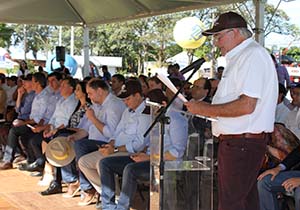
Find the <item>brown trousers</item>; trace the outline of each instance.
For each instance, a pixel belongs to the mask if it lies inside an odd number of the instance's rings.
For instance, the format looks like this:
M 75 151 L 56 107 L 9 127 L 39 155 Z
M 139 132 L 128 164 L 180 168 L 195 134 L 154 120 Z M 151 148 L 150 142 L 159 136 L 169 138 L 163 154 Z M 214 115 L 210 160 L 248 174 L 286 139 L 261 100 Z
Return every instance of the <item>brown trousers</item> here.
M 267 142 L 268 135 L 266 135 L 265 139 L 256 139 L 242 138 L 228 139 L 220 141 L 218 151 L 218 177 L 219 203 L 218 210 L 259 210 L 259 204 L 257 186 L 257 177 L 263 161 Z

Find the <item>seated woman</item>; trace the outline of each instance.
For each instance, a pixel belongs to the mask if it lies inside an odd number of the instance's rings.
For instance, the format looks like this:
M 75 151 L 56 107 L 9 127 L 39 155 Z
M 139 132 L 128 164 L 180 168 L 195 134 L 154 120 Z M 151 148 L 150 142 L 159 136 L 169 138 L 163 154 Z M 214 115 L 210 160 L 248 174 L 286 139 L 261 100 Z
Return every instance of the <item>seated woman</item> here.
M 61 179 L 68 183 L 69 183 L 67 192 L 62 196 L 67 197 L 72 197 L 78 192 L 79 188 L 78 175 L 75 164 L 75 160 L 67 166 L 61 168 L 56 168 L 56 172 L 55 179 L 53 176 L 54 172 L 54 167 L 47 163 L 45 168 L 45 172 L 44 176 L 48 176 L 48 178 L 44 180 L 46 181 L 39 183 L 43 185 L 45 184 L 49 184 L 49 177 L 51 181 L 52 180 L 49 186 L 45 191 L 41 192 L 42 195 L 48 195 L 62 192 Z M 91 106 L 91 102 L 87 95 L 86 88 L 86 82 L 78 82 L 76 86 L 75 92 L 75 96 L 79 101 L 78 105 L 73 113 L 70 118 L 69 123 L 66 127 L 62 126 L 59 128 L 51 130 L 51 132 L 47 133 L 46 137 L 53 136 L 57 137 L 58 136 L 67 136 L 73 133 L 75 133 L 80 121 L 85 114 L 86 108 Z M 47 144 L 46 142 L 43 142 L 43 151 L 45 151 Z M 50 174 L 50 178 L 48 175 L 45 174 Z M 72 182 L 69 181 L 72 180 Z

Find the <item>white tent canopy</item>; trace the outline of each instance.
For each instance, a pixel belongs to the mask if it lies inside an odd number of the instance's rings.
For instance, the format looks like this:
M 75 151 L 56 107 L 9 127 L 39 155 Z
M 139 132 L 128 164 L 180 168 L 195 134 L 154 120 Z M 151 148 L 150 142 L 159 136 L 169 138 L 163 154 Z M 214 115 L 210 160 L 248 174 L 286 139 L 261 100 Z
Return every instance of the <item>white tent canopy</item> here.
M 9 0 L 0 0 L 0 22 L 11 23 L 34 24 L 59 25 L 96 25 L 104 23 L 123 21 L 133 19 L 150 16 L 194 9 L 206 8 L 226 4 L 245 1 L 246 0 Z
M 178 63 L 180 67 L 180 69 L 181 69 L 189 65 L 189 56 L 187 52 L 188 51 L 183 51 L 179 53 L 172 57 L 167 59 L 166 62 L 174 64 L 174 63 Z M 196 61 L 199 58 L 195 56 L 193 56 L 193 58 L 192 62 Z
M 222 67 L 226 67 L 226 61 L 224 56 L 220 56 L 222 57 L 218 57 L 216 60 L 216 63 L 217 67 L 224 66 Z M 200 68 L 200 69 L 204 71 L 204 70 L 211 69 L 212 67 L 212 61 L 208 61 L 204 63 Z

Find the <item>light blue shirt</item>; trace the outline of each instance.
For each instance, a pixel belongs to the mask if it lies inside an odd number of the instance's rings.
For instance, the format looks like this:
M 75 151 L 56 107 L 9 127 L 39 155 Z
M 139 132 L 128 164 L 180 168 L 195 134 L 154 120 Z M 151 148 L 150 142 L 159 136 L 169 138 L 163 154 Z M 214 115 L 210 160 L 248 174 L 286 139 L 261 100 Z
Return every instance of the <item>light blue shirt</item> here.
M 151 116 L 146 114 L 141 113 L 144 111 L 145 107 L 145 102 L 143 102 L 136 108 L 138 109 L 134 110 L 129 109 L 125 110 L 123 114 L 120 122 L 117 127 L 116 131 L 114 134 L 112 139 L 116 140 L 115 141 L 115 145 L 116 147 L 123 146 L 125 145 L 126 149 L 129 153 L 134 153 L 142 151 L 148 144 L 149 146 L 149 139 L 150 141 L 149 134 L 146 138 L 143 136 L 146 131 L 149 127 L 151 122 Z
M 171 117 L 170 118 L 170 124 L 165 126 L 164 146 L 164 150 L 165 152 L 169 152 L 175 157 L 180 160 L 183 156 L 185 151 L 188 138 L 188 119 L 178 112 L 171 110 L 167 112 L 167 116 Z
M 49 94 L 49 92 L 45 89 L 44 89 L 38 94 L 36 94 L 32 103 L 31 113 L 29 118 L 35 121 L 35 123 L 39 123 L 43 118 L 45 121 L 45 116 L 48 104 Z
M 56 107 L 54 112 L 49 122 L 49 124 L 53 125 L 56 128 L 60 126 L 61 125 L 67 126 L 70 118 L 75 109 L 78 104 L 78 100 L 76 99 L 74 94 L 71 94 L 68 98 L 64 99 L 66 98 L 61 97 L 57 103 L 56 102 Z
M 34 99 L 35 95 L 35 93 L 34 91 L 30 91 L 30 92 L 26 94 L 23 98 L 19 107 L 15 109 L 18 115 L 18 117 L 16 118 L 20 119 L 25 120 L 29 119 L 30 113 L 31 113 L 32 103 Z
M 54 92 L 50 87 L 47 87 L 45 88 L 48 93 L 49 96 L 47 104 L 47 107 L 44 120 L 45 120 L 45 123 L 43 124 L 48 124 L 49 121 L 53 114 L 55 110 L 56 104 L 62 97 L 60 94 L 60 91 L 58 91 Z
M 86 116 L 81 120 L 79 125 L 77 126 L 84 129 L 89 132 L 89 139 L 102 141 L 107 142 L 111 139 L 116 128 L 126 107 L 122 100 L 121 100 L 115 96 L 110 93 L 109 94 L 105 99 L 102 105 L 94 104 L 92 106 L 96 116 L 96 118 L 104 124 L 103 133 L 101 133 L 91 121 L 84 118 L 88 118 Z
M 181 113 L 174 111 L 171 109 L 167 111 L 166 116 L 170 116 L 170 124 L 165 125 L 164 146 L 164 152 L 168 152 L 179 160 L 183 157 L 186 147 L 188 136 L 188 119 L 181 114 Z M 150 154 L 150 150 L 148 147 L 147 152 L 147 154 L 151 155 Z

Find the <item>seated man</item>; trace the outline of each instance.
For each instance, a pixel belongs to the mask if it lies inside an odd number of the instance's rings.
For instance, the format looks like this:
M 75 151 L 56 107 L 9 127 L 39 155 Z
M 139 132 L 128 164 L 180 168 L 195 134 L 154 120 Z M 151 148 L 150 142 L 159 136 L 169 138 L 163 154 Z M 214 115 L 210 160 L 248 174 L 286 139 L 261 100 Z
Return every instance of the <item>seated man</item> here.
M 116 74 L 112 76 L 111 81 L 111 89 L 113 94 L 117 96 L 120 94 L 121 94 L 122 87 L 125 83 L 125 77 L 123 75 L 119 74 Z
M 24 76 L 21 77 L 22 81 L 22 86 L 18 88 L 18 93 L 16 103 L 16 107 L 15 107 L 17 115 L 17 119 L 22 121 L 30 119 L 29 118 L 30 114 L 33 100 L 35 96 L 35 93 L 33 89 L 32 82 L 32 74 L 28 74 L 26 77 Z M 13 126 L 18 126 L 18 125 L 17 121 L 13 121 Z
M 57 167 L 52 170 L 50 164 L 46 164 L 50 167 L 45 167 L 44 171 L 43 178 L 39 183 L 39 185 L 50 185 L 45 191 L 41 192 L 42 195 L 49 195 L 63 192 L 62 191 L 62 182 L 66 183 L 68 186 L 67 192 L 63 194 L 63 197 L 69 198 L 74 197 L 79 190 L 80 189 L 78 176 L 78 172 L 76 168 L 76 163 L 74 159 L 70 164 L 62 167 Z M 68 136 L 76 132 L 79 127 L 78 126 L 83 118 L 85 114 L 86 108 L 91 106 L 91 102 L 87 95 L 86 90 L 86 82 L 78 82 L 75 89 L 74 93 L 76 97 L 80 102 L 71 116 L 68 125 L 65 127 L 52 130 L 48 135 L 54 135 L 55 137 L 60 136 Z M 62 88 L 64 85 L 62 83 Z M 86 120 L 88 118 L 84 118 Z
M 279 83 L 279 89 L 278 87 L 279 92 L 277 104 L 276 109 L 275 118 L 275 122 L 282 123 L 284 123 L 285 122 L 288 115 L 290 111 L 290 110 L 286 104 L 285 105 L 284 101 L 287 91 L 283 85 Z
M 36 167 L 40 167 L 42 168 L 45 164 L 45 158 L 43 154 L 42 147 L 42 142 L 43 140 L 48 143 L 53 137 L 52 132 L 56 129 L 68 125 L 69 119 L 78 104 L 78 100 L 75 97 L 74 93 L 76 82 L 72 77 L 66 77 L 62 82 L 60 86 L 60 95 L 62 96 L 56 104 L 55 110 L 53 114 L 50 119 L 49 123 L 39 126 L 38 131 L 40 134 L 30 139 L 30 144 L 34 153 L 36 159 L 35 163 Z M 38 128 L 33 128 L 33 133 Z M 44 149 L 47 147 L 45 143 Z M 39 132 L 43 131 L 43 133 Z
M 1 124 L 0 131 L 2 140 L 1 138 L 0 142 L 6 142 L 9 130 L 12 126 L 17 127 L 23 125 L 24 121 L 29 119 L 30 114 L 33 100 L 35 96 L 35 93 L 33 89 L 32 82 L 32 74 L 28 74 L 26 77 L 24 76 L 21 77 L 22 81 L 22 86 L 19 87 L 17 91 L 18 92 L 17 97 L 16 103 L 15 110 L 17 114 L 17 119 L 15 119 L 12 123 L 12 125 L 9 121 L 9 123 Z M 23 155 L 23 150 L 19 152 Z M 22 160 L 22 155 L 21 158 L 20 160 Z
M 191 92 L 192 98 L 190 101 L 203 101 L 211 103 L 210 102 L 209 95 L 211 87 L 210 82 L 205 78 L 200 78 L 196 80 L 195 80 L 193 84 Z M 197 132 L 202 134 L 203 136 L 205 132 L 205 129 L 210 129 L 211 126 L 209 122 L 201 118 L 199 118 L 195 116 L 196 117 L 192 117 L 191 122 L 191 126 L 189 126 L 189 133 Z
M 91 79 L 87 84 L 86 89 L 89 97 L 93 103 L 92 107 L 86 109 L 86 112 L 84 117 L 79 124 L 78 127 L 82 128 L 84 129 L 79 129 L 76 133 L 69 136 L 69 140 L 75 141 L 74 146 L 77 161 L 84 155 L 98 150 L 99 146 L 108 143 L 114 132 L 121 118 L 122 114 L 125 109 L 125 106 L 123 102 L 111 93 L 109 92 L 109 88 L 106 82 L 102 80 L 98 79 Z M 83 192 L 82 200 L 77 204 L 81 206 L 89 205 L 93 200 L 96 194 L 95 190 L 91 184 L 81 172 L 79 172 L 79 178 L 81 191 Z
M 6 81 L 7 85 L 7 88 L 5 89 L 7 97 L 6 102 L 6 120 L 10 122 L 11 122 L 15 119 L 16 115 L 15 111 L 16 99 L 17 88 L 18 88 L 17 82 L 18 78 L 15 76 L 10 76 L 12 77 L 7 77 Z
M 161 89 L 162 91 L 163 87 L 163 83 L 156 77 L 158 76 L 154 76 L 148 79 L 149 91 L 153 90 L 154 89 Z
M 32 141 L 33 143 L 34 139 L 38 139 L 42 138 L 43 134 L 43 132 L 46 127 L 45 125 L 47 125 L 55 110 L 57 102 L 61 99 L 60 90 L 60 84 L 62 80 L 62 74 L 61 74 L 57 72 L 52 72 L 54 73 L 49 74 L 47 79 L 48 81 L 48 85 L 43 91 L 47 96 L 46 100 L 46 104 L 39 104 L 37 108 L 42 110 L 43 113 L 42 113 L 45 117 L 42 122 L 43 123 L 35 123 L 31 122 L 27 123 L 30 128 L 31 133 L 35 134 L 26 139 L 28 143 L 28 148 L 27 148 L 30 152 L 32 156 L 29 162 L 28 160 L 26 164 L 21 164 L 19 167 L 20 170 L 35 171 L 39 171 L 36 175 L 40 175 L 40 172 L 44 171 L 43 170 L 44 165 L 39 165 L 36 161 L 38 157 L 34 156 L 36 155 L 36 151 L 33 150 Z M 38 85 L 34 82 L 33 80 L 33 85 Z M 45 76 L 44 74 L 40 73 L 38 74 L 41 75 Z M 31 110 L 31 115 L 33 112 L 33 110 Z
M 30 120 L 26 120 L 19 124 L 20 126 L 11 128 L 8 135 L 8 141 L 6 146 L 4 155 L 3 159 L 3 163 L 0 164 L 0 170 L 3 170 L 12 168 L 12 164 L 18 143 L 19 137 L 22 137 L 22 141 L 27 150 L 27 159 L 28 165 L 34 162 L 35 159 L 32 151 L 28 146 L 28 142 L 31 137 L 36 134 L 26 125 L 29 124 L 33 124 L 42 125 L 48 122 L 52 113 L 46 111 L 52 107 L 49 104 L 49 97 L 50 99 L 49 91 L 46 90 L 47 80 L 44 74 L 39 73 L 35 73 L 32 77 L 33 88 L 35 91 L 35 97 L 32 103 L 31 113 L 29 119 Z
M 100 164 L 102 191 L 101 195 L 102 203 L 102 210 L 112 210 L 110 209 L 127 210 L 130 206 L 130 202 L 132 199 L 136 190 L 137 184 L 137 180 L 150 180 L 150 163 L 149 148 L 146 153 L 142 152 L 130 156 L 108 157 L 101 160 Z M 170 117 L 170 124 L 166 126 L 164 141 L 164 159 L 168 161 L 182 159 L 186 145 L 186 143 L 188 136 L 188 130 L 187 119 L 179 113 L 171 109 L 165 114 Z M 120 196 L 117 205 L 115 202 L 115 188 L 114 175 L 115 173 L 122 176 L 122 184 Z
M 142 151 L 146 146 L 149 142 L 149 137 L 144 138 L 143 135 L 146 130 L 150 125 L 151 118 L 149 114 L 145 114 L 144 111 L 146 107 L 144 99 L 142 95 L 142 88 L 140 82 L 131 80 L 133 81 L 129 81 L 125 84 L 125 88 L 119 97 L 123 98 L 124 103 L 127 105 L 128 109 L 125 110 L 113 136 L 110 140 L 109 143 L 104 145 L 96 151 L 88 154 L 80 158 L 78 163 L 80 170 L 84 173 L 87 178 L 92 184 L 99 194 L 101 192 L 99 175 L 100 177 L 99 164 L 101 159 L 109 155 L 119 156 L 122 155 L 126 155 L 129 153 L 136 153 Z
M 194 140 L 194 141 L 190 139 L 188 149 L 188 158 L 194 159 L 195 156 L 198 156 L 203 152 L 204 144 L 206 140 L 211 138 L 212 137 L 211 130 L 211 122 L 205 119 L 192 115 L 189 119 L 189 134 L 197 133 L 199 137 L 199 139 Z M 211 89 L 211 85 L 208 79 L 206 78 L 200 78 L 196 80 L 195 80 L 192 86 L 191 90 L 191 94 L 192 98 L 190 101 L 204 101 L 209 103 L 211 102 L 209 96 L 210 91 Z
M 284 122 L 285 126 L 289 129 L 300 139 L 300 129 L 299 125 L 300 121 L 300 114 L 299 116 L 300 111 L 299 106 L 300 108 L 300 84 L 298 84 L 294 86 L 293 85 L 290 91 L 291 97 L 292 97 L 292 101 L 290 105 L 289 105 L 291 108 L 291 110 L 287 115 Z
M 298 146 L 277 166 L 262 173 L 258 178 L 258 189 L 260 204 L 260 210 L 278 210 L 278 205 L 276 197 L 276 194 L 272 192 L 272 189 L 278 189 L 282 188 L 282 191 L 294 192 L 295 204 L 295 209 L 300 209 L 300 170 L 289 170 L 299 164 L 300 158 L 300 146 Z

